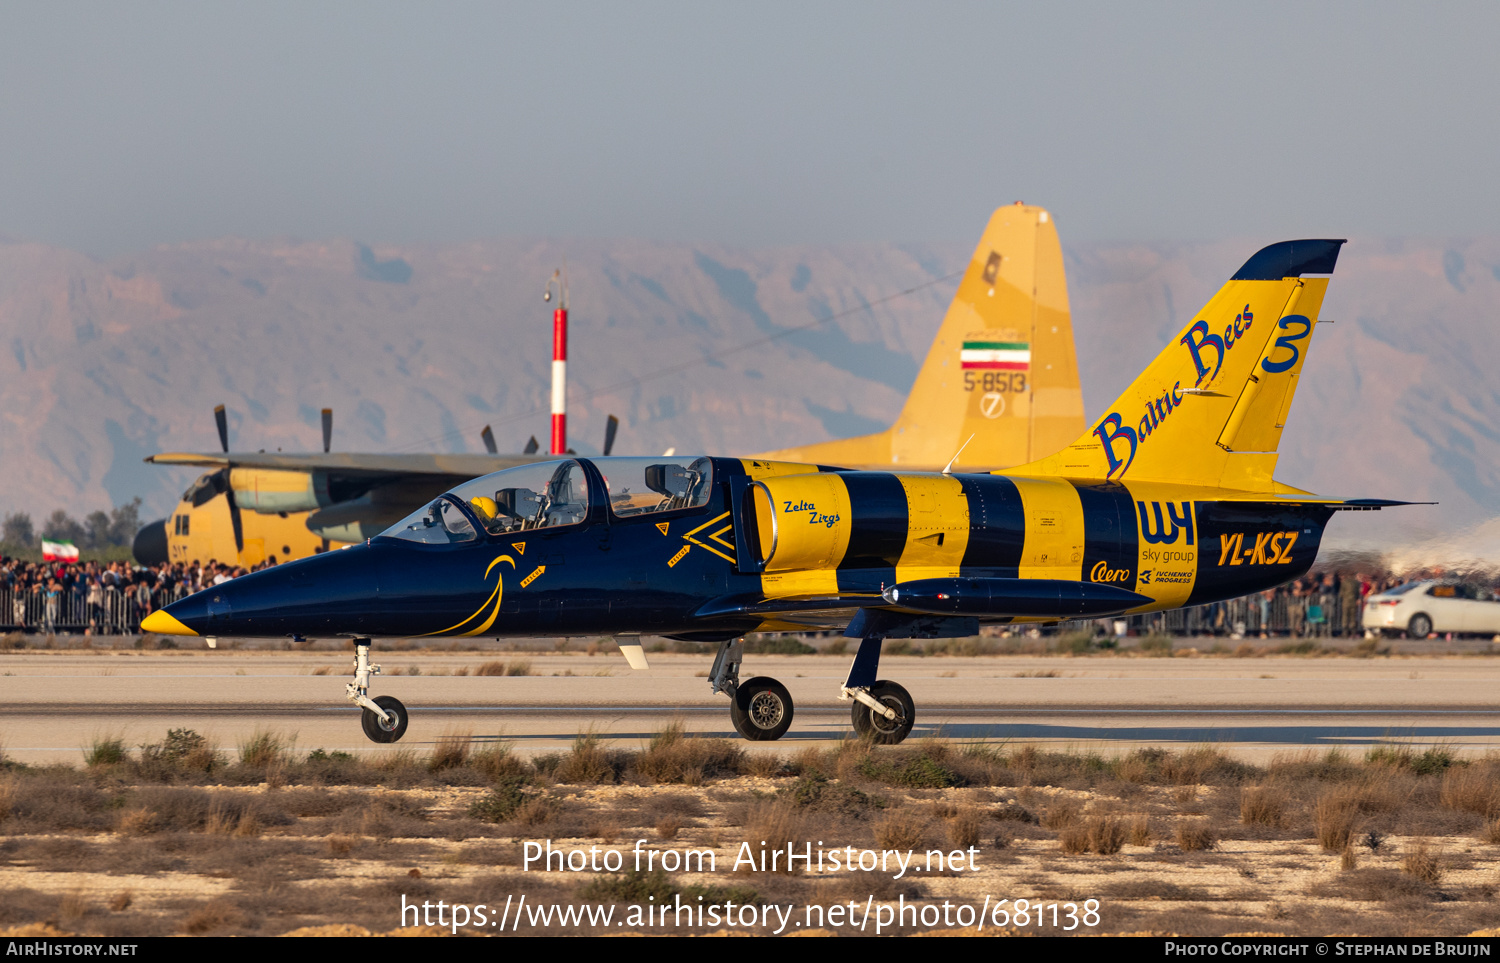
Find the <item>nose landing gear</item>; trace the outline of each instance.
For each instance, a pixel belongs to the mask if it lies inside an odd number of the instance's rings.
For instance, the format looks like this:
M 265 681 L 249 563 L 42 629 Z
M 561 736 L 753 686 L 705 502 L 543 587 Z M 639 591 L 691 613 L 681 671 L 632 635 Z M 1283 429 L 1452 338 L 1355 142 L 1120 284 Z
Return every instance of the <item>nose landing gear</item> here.
M 364 732 L 368 738 L 377 743 L 394 743 L 404 736 L 408 723 L 408 712 L 399 700 L 391 696 L 381 696 L 371 700 L 368 693 L 370 676 L 380 674 L 380 667 L 369 662 L 370 640 L 366 638 L 357 638 L 353 640 L 355 650 L 354 667 L 354 680 L 345 686 L 348 700 L 363 708 L 361 721 Z

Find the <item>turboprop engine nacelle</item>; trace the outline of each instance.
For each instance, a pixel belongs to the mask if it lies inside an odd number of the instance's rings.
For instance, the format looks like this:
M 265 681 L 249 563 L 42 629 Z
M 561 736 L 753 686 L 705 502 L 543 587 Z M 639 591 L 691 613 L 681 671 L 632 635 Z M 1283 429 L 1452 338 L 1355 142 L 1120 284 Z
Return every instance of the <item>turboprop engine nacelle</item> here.
M 320 471 L 307 472 L 249 468 L 233 468 L 230 472 L 230 486 L 234 492 L 236 504 L 242 509 L 264 514 L 289 513 L 313 511 L 332 505 L 336 499 L 330 498 L 327 474 Z

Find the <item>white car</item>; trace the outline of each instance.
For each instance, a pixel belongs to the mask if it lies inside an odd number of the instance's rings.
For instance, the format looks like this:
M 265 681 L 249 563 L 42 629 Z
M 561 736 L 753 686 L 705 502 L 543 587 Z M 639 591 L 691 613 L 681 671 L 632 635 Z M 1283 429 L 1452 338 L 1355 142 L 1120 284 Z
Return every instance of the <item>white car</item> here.
M 1422 581 L 1407 583 L 1368 597 L 1363 611 L 1363 628 L 1389 635 L 1405 632 L 1408 638 L 1423 639 L 1434 633 L 1473 634 L 1492 636 L 1500 634 L 1500 600 L 1492 589 L 1467 583 L 1444 581 Z

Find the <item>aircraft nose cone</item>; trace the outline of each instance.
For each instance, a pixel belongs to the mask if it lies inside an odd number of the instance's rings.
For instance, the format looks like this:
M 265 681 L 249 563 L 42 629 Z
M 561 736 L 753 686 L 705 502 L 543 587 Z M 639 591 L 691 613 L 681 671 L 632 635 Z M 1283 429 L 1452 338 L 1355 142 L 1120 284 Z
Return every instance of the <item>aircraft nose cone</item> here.
M 253 637 L 324 636 L 361 633 L 370 630 L 379 608 L 378 578 L 369 549 L 362 545 L 272 567 L 215 585 L 163 608 L 141 623 L 144 631 L 204 636 Z
M 163 609 L 150 613 L 141 623 L 141 632 L 170 635 L 196 636 L 200 634 L 185 625 L 175 617 Z

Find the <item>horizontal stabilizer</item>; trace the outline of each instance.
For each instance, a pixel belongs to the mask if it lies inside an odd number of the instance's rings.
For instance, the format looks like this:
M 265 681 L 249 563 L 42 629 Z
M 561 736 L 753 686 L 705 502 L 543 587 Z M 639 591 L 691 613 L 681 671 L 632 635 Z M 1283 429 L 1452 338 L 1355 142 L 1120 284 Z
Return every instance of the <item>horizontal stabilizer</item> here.
M 1118 613 L 1155 601 L 1146 596 L 1110 585 L 1066 580 L 1001 578 L 959 578 L 916 579 L 898 584 L 884 591 L 885 601 L 903 608 L 931 614 L 1000 617 L 1086 618 Z

